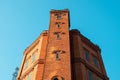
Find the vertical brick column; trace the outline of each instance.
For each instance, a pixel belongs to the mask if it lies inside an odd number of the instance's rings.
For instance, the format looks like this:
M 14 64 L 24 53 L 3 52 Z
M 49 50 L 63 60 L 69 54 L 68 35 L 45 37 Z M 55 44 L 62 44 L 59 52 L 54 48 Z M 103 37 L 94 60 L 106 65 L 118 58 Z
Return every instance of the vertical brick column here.
M 45 60 L 45 65 L 44 69 L 43 80 L 50 80 L 54 79 L 54 77 L 59 79 L 61 80 L 62 78 L 66 80 L 71 80 L 71 66 L 70 62 L 71 64 L 70 57 L 70 49 L 69 34 L 69 11 L 67 10 L 52 10 L 50 13 L 50 23 L 49 30 L 48 39 L 47 52 Z M 56 51 L 60 52 L 59 53 L 59 58 L 60 59 L 56 60 Z M 59 19 L 56 18 L 59 16 Z M 59 28 L 58 26 L 59 23 Z M 59 37 L 58 35 L 59 33 Z M 57 38 L 58 37 L 60 38 Z

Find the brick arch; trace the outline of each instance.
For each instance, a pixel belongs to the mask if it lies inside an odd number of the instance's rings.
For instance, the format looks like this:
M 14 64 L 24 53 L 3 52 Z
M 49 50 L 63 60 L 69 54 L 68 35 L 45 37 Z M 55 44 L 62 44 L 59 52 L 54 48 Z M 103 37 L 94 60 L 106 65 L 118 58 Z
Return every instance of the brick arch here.
M 54 76 L 50 79 L 53 80 L 64 80 L 64 78 L 57 75 L 55 76 Z

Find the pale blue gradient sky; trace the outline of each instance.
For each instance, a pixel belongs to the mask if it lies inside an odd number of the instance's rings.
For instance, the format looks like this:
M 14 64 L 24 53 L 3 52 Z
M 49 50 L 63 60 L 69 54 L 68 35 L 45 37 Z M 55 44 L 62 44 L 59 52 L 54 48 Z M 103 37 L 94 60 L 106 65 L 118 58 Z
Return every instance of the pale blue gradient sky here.
M 49 20 L 50 16 L 49 15 L 49 11 L 52 9 L 63 9 L 68 8 L 70 11 L 71 29 L 79 29 L 83 35 L 84 35 L 96 44 L 98 44 L 102 50 L 102 55 L 107 73 L 110 79 L 111 80 L 120 80 L 119 74 L 120 70 L 120 57 L 119 59 L 120 54 L 119 49 L 120 51 L 120 46 L 119 48 L 120 42 L 120 1 L 118 0 L 0 0 L 0 77 L 1 75 L 0 80 L 11 80 L 12 78 L 12 73 L 13 73 L 16 66 L 20 66 L 22 59 L 23 53 L 26 47 L 28 47 L 40 34 L 43 30 L 47 30 L 49 26 Z

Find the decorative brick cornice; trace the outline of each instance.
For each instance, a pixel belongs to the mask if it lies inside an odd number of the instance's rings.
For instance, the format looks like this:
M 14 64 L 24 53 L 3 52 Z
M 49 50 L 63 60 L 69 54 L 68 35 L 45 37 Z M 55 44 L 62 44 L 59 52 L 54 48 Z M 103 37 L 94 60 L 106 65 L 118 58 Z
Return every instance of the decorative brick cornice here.
M 25 49 L 24 55 L 25 55 L 31 51 L 39 42 L 41 37 L 49 35 L 48 34 L 48 30 L 44 30 L 46 31 L 43 31 L 41 35 L 32 43 L 29 47 Z
M 91 47 L 90 48 L 94 49 L 97 53 L 97 51 L 101 52 L 101 49 L 98 47 L 100 46 L 98 46 L 92 42 L 87 38 L 82 35 L 79 30 L 75 29 L 74 29 L 70 31 L 70 35 L 72 38 L 73 35 L 80 36 L 82 41 L 83 42 L 87 45 Z
M 43 36 L 47 36 L 48 34 L 48 30 L 45 30 L 42 34 Z
M 30 46 L 25 50 L 24 55 L 25 55 L 31 51 L 39 42 L 39 39 L 36 40 L 36 41 L 31 44 L 31 46 Z
M 50 12 L 52 15 L 52 13 L 57 14 L 68 13 L 68 19 L 69 23 L 68 21 L 69 28 L 70 26 L 70 13 L 68 9 L 60 10 L 56 10 L 52 9 Z
M 38 65 L 39 64 L 44 64 L 44 59 L 39 59 Z
M 65 12 L 69 12 L 69 10 L 67 9 L 61 10 L 57 10 L 53 9 L 49 12 L 52 13 L 60 13 Z

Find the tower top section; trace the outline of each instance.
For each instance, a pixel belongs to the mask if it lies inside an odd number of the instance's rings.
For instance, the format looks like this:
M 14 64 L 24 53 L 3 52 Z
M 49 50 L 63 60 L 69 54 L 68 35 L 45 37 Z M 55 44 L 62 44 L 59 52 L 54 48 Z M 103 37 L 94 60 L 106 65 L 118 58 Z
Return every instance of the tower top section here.
M 68 22 L 68 26 L 70 27 L 70 15 L 69 17 L 70 13 L 68 9 L 59 10 L 51 9 L 50 14 L 51 18 L 53 17 L 51 16 L 56 16 L 57 20 L 63 20 L 61 21 L 65 20 L 63 21 L 67 20 L 65 21 Z M 55 19 L 55 18 L 54 17 L 54 19 Z
M 69 10 L 67 9 L 59 10 L 51 9 L 50 13 L 51 12 L 69 12 Z

